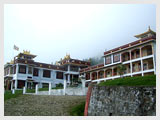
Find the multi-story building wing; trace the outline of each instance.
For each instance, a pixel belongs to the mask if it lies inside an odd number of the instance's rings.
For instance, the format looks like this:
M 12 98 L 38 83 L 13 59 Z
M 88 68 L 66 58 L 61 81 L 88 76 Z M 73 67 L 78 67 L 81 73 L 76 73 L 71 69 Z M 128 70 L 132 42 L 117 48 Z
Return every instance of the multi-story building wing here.
M 65 79 L 67 79 L 67 83 L 69 84 L 73 84 L 74 83 L 76 78 L 78 79 L 79 74 L 79 70 L 90 65 L 90 62 L 87 62 L 79 60 L 72 59 L 71 60 L 70 55 L 65 56 L 65 57 L 63 60 L 59 61 L 60 64 L 57 63 L 56 65 L 37 62 L 36 63 L 33 59 L 37 56 L 36 55 L 32 55 L 29 51 L 23 51 L 23 53 L 19 53 L 14 59 L 14 61 L 12 61 L 4 66 L 4 78 L 6 89 L 11 89 L 13 88 L 18 89 L 22 89 L 24 86 L 29 87 L 35 86 L 35 84 L 38 84 L 40 88 L 46 85 L 48 85 L 48 83 L 52 83 L 52 87 L 53 87 L 57 86 L 55 85 L 61 83 L 63 84 Z
M 124 75 L 122 76 L 142 76 L 150 74 L 156 74 L 156 33 L 150 29 L 150 26 L 147 32 L 134 36 L 139 39 L 138 40 L 108 51 L 104 52 L 104 63 L 86 68 L 81 70 L 80 72 L 81 74 L 85 74 L 86 80 L 86 82 L 90 82 L 90 81 L 94 82 L 98 82 L 102 81 L 116 78 L 120 77 L 118 70 L 118 65 L 123 64 L 125 67 Z

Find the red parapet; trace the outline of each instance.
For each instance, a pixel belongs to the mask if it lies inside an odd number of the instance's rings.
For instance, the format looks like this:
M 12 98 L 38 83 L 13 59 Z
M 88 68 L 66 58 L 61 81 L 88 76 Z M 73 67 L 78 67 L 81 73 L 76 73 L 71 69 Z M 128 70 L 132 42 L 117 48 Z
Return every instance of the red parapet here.
M 92 83 L 91 83 L 88 88 L 86 99 L 85 108 L 84 112 L 84 116 L 88 116 L 88 109 L 90 101 L 91 94 L 93 86 Z

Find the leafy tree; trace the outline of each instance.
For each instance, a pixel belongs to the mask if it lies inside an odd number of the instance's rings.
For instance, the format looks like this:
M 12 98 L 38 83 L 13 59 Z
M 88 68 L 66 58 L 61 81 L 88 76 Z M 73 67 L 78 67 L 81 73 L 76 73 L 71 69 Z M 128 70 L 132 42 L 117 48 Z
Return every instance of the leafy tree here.
M 121 78 L 122 76 L 123 78 L 123 75 L 126 69 L 125 65 L 121 64 L 119 66 L 118 64 L 117 70 Z

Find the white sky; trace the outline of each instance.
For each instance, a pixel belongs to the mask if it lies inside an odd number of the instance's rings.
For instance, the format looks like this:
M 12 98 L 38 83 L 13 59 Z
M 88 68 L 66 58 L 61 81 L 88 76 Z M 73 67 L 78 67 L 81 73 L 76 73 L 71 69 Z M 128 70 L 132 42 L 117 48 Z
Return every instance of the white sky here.
M 37 56 L 34 61 L 49 63 L 53 62 L 53 63 L 66 55 L 66 53 L 70 53 L 71 58 L 78 59 L 83 59 L 99 55 L 103 55 L 105 49 L 109 50 L 119 46 L 136 40 L 137 39 L 133 36 L 147 31 L 149 24 L 152 30 L 156 31 L 156 9 L 155 5 L 139 4 L 132 5 L 126 4 L 127 5 L 119 4 L 78 4 L 48 4 L 32 4 L 34 5 L 28 4 L 6 4 L 4 7 L 4 63 L 8 62 L 16 55 L 24 50 L 30 50 L 32 54 L 38 55 Z M 19 53 L 13 50 L 13 46 L 15 43 L 20 49 Z

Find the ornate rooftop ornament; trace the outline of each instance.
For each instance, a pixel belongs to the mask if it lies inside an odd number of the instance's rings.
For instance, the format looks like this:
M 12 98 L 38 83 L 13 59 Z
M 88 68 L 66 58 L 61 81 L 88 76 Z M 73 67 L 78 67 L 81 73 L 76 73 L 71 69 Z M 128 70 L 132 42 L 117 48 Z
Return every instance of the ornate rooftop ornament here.
M 10 64 L 14 64 L 14 60 L 12 60 L 11 59 Z
M 66 52 L 66 57 L 65 55 L 64 59 L 70 59 L 70 54 L 67 54 Z
M 29 55 L 30 55 L 30 51 L 25 50 L 27 51 L 23 50 L 23 53 Z

